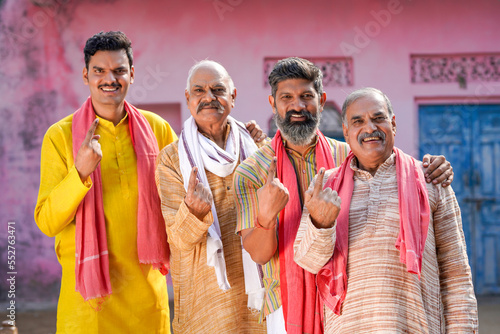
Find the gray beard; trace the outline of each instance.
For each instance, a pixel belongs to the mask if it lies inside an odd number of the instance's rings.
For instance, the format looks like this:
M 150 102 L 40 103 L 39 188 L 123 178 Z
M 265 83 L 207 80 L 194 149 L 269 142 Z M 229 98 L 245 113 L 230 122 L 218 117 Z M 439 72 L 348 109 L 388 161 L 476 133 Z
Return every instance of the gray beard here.
M 315 135 L 319 125 L 321 117 L 321 112 L 319 112 L 314 116 L 306 111 L 302 113 L 307 117 L 306 121 L 298 123 L 290 121 L 291 114 L 296 113 L 295 111 L 289 111 L 284 119 L 276 113 L 273 116 L 275 123 L 280 131 L 285 140 L 290 143 L 297 146 L 303 146 L 307 145 L 311 143 Z

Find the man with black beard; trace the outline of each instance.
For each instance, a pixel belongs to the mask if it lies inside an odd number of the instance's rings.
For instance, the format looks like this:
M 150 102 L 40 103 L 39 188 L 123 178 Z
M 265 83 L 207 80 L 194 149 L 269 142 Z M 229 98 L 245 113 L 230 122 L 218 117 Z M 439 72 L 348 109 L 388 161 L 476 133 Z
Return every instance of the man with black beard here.
M 326 99 L 322 84 L 322 74 L 319 68 L 305 59 L 293 57 L 281 60 L 276 64 L 269 76 L 269 83 L 272 89 L 269 101 L 274 113 L 274 118 L 279 129 L 271 143 L 262 147 L 236 169 L 234 180 L 234 187 L 237 209 L 237 229 L 243 240 L 243 245 L 254 261 L 262 265 L 263 273 L 262 285 L 265 289 L 264 303 L 261 309 L 261 320 L 266 317 L 268 333 L 321 333 L 323 329 L 320 306 L 317 298 L 315 276 L 294 263 L 293 245 L 300 221 L 304 201 L 308 201 L 312 194 L 306 190 L 318 171 L 322 175 L 325 170 L 339 166 L 345 159 L 349 151 L 348 144 L 325 137 L 318 129 L 320 118 Z M 433 157 L 426 155 L 423 160 L 426 171 L 426 180 L 448 186 L 454 177 L 450 164 L 442 157 Z

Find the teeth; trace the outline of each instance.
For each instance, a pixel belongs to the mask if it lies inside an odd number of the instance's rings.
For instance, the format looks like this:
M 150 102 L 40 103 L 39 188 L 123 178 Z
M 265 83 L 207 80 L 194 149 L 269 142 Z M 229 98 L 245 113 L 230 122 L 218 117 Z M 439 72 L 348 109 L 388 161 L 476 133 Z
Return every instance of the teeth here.
M 117 90 L 117 88 L 103 88 L 104 91 L 109 91 L 109 92 Z
M 378 137 L 367 137 L 369 138 L 365 138 L 363 141 L 377 140 L 380 138 Z

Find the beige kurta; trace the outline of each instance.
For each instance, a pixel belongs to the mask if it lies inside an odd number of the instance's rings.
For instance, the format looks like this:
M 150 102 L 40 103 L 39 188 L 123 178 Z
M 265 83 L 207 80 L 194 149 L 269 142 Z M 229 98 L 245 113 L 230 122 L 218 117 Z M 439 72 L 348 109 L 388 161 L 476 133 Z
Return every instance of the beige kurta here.
M 404 264 L 400 263 L 399 252 L 395 246 L 399 230 L 398 194 L 394 153 L 377 171 L 375 176 L 356 168 L 355 159 L 351 165 L 355 172 L 354 190 L 349 211 L 349 242 L 347 270 L 348 280 L 347 293 L 342 309 L 342 315 L 338 316 L 325 306 L 325 333 L 475 333 L 477 329 L 477 308 L 468 261 L 459 208 L 452 188 L 427 184 L 431 212 L 431 216 L 423 258 L 421 280 L 414 274 L 408 273 Z M 331 257 L 335 241 L 335 228 L 317 230 L 311 222 L 308 211 L 304 208 L 301 223 L 294 246 L 296 263 L 315 274 Z M 326 172 L 325 182 L 331 171 Z
M 219 288 L 214 268 L 207 265 L 206 242 L 207 230 L 214 220 L 211 211 L 202 222 L 190 213 L 184 201 L 186 193 L 179 164 L 178 141 L 165 148 L 159 155 L 156 177 L 162 203 L 162 210 L 165 221 L 171 253 L 170 263 L 174 292 L 174 310 L 173 329 L 175 333 L 265 333 L 265 323 L 258 324 L 259 314 L 248 309 L 244 281 L 241 238 L 235 233 L 236 223 L 236 212 L 233 197 L 232 174 L 222 178 L 206 170 L 206 174 L 212 192 L 219 221 L 227 272 L 227 276 L 231 289 L 223 291 Z

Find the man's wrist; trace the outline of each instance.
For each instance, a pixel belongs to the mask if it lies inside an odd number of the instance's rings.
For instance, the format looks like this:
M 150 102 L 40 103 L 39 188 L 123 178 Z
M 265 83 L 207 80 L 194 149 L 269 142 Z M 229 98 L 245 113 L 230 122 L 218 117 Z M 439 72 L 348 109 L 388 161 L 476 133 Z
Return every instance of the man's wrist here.
M 327 223 L 321 223 L 319 222 L 310 215 L 310 218 L 311 222 L 316 228 L 321 229 L 327 229 L 333 227 L 335 224 L 335 219 L 333 222 Z
M 276 218 L 270 219 L 263 219 L 259 217 L 257 217 L 254 222 L 254 226 L 257 228 L 259 228 L 265 230 L 274 230 L 277 224 L 276 222 Z

